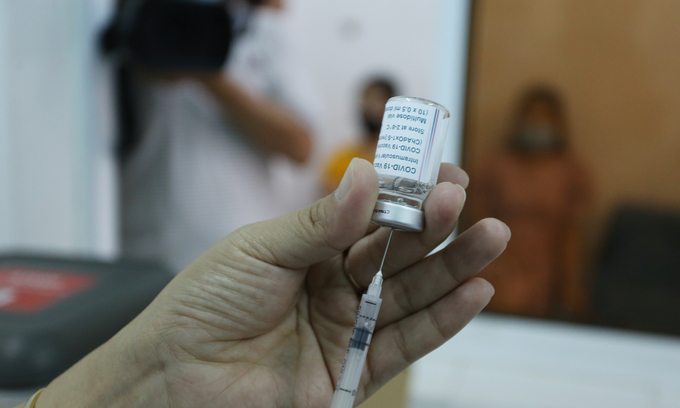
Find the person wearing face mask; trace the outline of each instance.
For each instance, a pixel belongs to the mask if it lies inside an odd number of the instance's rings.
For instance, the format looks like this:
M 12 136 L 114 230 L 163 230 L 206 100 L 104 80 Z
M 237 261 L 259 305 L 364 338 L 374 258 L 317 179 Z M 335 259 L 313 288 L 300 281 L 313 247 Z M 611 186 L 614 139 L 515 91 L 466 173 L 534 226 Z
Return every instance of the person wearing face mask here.
M 521 100 L 515 124 L 504 147 L 481 163 L 476 173 L 479 181 L 469 190 L 473 220 L 491 216 L 503 218 L 513 231 L 513 241 L 496 264 L 485 271 L 484 275 L 497 289 L 496 295 L 489 306 L 489 310 L 533 316 L 574 318 L 582 316 L 587 306 L 583 280 L 579 228 L 590 193 L 590 182 L 586 171 L 569 146 L 563 103 L 557 92 L 550 88 L 541 86 L 529 90 Z
M 358 157 L 372 162 L 374 158 L 380 132 L 385 106 L 390 98 L 396 95 L 395 87 L 389 79 L 377 77 L 369 81 L 364 85 L 361 97 L 361 121 L 363 132 L 358 143 L 345 146 L 336 151 L 329 160 L 324 173 L 322 182 L 325 192 L 330 192 L 336 189 L 346 169 L 353 158 Z

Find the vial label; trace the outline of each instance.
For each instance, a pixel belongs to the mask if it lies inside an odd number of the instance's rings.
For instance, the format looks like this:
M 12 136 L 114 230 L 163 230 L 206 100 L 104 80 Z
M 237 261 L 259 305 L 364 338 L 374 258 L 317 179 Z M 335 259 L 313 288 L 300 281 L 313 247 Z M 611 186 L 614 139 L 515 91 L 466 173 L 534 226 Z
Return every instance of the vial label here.
M 443 112 L 435 107 L 413 102 L 393 101 L 387 103 L 384 115 L 378 143 L 374 160 L 374 167 L 379 174 L 394 176 L 420 181 L 422 177 L 428 178 L 432 171 L 433 165 L 438 164 L 433 158 L 434 153 L 433 148 L 438 127 L 441 123 Z M 426 183 L 430 180 L 422 180 Z

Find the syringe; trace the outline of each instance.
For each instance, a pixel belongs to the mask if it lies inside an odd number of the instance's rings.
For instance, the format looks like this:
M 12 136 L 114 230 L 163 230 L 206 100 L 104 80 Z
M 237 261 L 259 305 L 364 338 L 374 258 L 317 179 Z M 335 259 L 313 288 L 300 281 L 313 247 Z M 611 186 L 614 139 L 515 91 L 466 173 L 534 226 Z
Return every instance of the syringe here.
M 383 277 L 382 270 L 394 229 L 390 233 L 384 255 L 379 269 L 368 288 L 367 293 L 362 296 L 347 350 L 331 405 L 331 408 L 352 408 L 363 370 L 370 342 L 373 335 L 382 300 L 379 297 L 382 289 Z

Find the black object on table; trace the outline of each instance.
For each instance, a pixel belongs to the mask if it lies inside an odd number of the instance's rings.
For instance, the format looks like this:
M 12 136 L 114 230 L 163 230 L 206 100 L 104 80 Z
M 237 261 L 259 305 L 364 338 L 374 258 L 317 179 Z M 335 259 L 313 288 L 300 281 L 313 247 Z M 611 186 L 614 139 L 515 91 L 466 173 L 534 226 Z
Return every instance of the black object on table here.
M 0 256 L 0 389 L 17 389 L 44 386 L 91 351 L 105 342 L 141 312 L 173 277 L 169 271 L 156 265 L 124 261 L 112 263 L 86 260 L 20 255 Z
M 669 334 L 680 335 L 680 212 L 627 205 L 621 207 L 613 216 L 601 255 L 599 268 L 593 283 L 593 310 L 596 323 L 620 328 Z

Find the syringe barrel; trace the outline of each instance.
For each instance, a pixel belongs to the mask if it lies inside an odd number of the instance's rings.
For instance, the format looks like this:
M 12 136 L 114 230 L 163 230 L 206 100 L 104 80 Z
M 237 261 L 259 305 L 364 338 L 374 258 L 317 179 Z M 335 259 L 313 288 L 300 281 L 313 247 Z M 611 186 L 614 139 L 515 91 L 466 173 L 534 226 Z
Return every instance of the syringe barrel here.
M 352 408 L 363 370 L 370 342 L 374 332 L 375 326 L 382 300 L 375 296 L 364 294 L 362 297 L 349 343 L 332 402 L 331 408 Z

